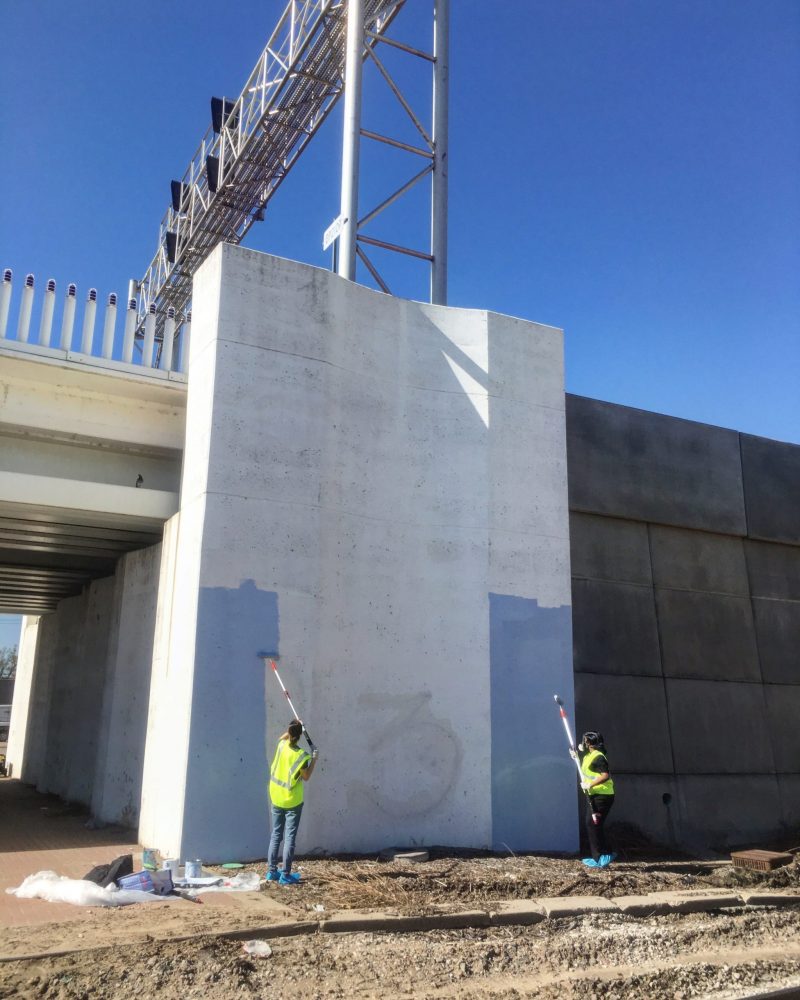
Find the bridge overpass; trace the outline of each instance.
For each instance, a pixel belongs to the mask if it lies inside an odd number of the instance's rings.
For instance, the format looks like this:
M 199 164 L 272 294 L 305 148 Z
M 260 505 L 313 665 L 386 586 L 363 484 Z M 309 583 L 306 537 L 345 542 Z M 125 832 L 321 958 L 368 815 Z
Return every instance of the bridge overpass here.
M 36 615 L 53 611 L 61 599 L 80 592 L 88 581 L 112 574 L 118 558 L 126 552 L 159 542 L 164 522 L 177 511 L 185 424 L 186 376 L 178 372 L 168 372 L 11 339 L 0 339 L 0 612 Z

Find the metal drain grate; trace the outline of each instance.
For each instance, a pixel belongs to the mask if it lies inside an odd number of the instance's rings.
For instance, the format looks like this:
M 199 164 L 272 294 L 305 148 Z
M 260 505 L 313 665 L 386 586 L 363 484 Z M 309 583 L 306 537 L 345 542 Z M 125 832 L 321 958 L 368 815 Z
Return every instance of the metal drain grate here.
M 730 855 L 734 867 L 758 871 L 769 871 L 793 862 L 793 854 L 755 849 L 746 851 L 735 852 Z

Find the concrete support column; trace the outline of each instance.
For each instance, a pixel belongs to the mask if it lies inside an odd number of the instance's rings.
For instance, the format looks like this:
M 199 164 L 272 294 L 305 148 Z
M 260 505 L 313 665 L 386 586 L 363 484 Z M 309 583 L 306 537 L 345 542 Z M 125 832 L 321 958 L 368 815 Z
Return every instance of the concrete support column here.
M 40 618 L 26 615 L 22 621 L 14 690 L 10 729 L 7 747 L 7 763 L 12 777 L 24 779 L 26 755 L 25 751 L 29 722 L 29 712 L 34 681 L 38 633 Z
M 279 651 L 282 675 L 321 749 L 320 765 L 308 786 L 298 848 L 363 851 L 398 842 L 572 850 L 577 846 L 574 767 L 565 753 L 553 692 L 572 704 L 571 624 L 561 331 L 482 312 L 411 303 L 385 296 L 319 269 L 220 244 L 195 276 L 193 329 L 181 511 L 169 524 L 164 540 L 139 837 L 170 855 L 213 860 L 263 858 L 268 844 L 267 779 L 274 744 L 290 718 L 284 696 L 257 656 L 262 649 Z

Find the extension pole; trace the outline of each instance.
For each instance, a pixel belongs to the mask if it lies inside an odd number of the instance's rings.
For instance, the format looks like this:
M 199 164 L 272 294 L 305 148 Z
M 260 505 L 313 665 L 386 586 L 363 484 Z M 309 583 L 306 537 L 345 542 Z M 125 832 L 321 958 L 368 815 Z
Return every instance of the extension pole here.
M 577 753 L 572 734 L 564 706 L 562 701 L 558 695 L 554 695 L 554 699 L 559 708 L 559 712 L 566 732 L 571 752 Z M 575 756 L 574 759 L 582 789 L 588 799 L 589 793 L 583 786 L 585 777 L 581 769 L 580 761 Z M 600 818 L 599 814 L 592 812 L 592 818 L 594 825 L 598 824 Z
M 571 751 L 576 752 L 575 744 L 563 702 L 558 695 L 554 695 L 554 699 L 559 709 L 559 713 L 567 736 L 569 746 Z M 584 780 L 579 761 L 575 760 L 578 773 L 581 782 Z
M 269 661 L 271 667 L 289 704 L 294 717 L 301 723 L 304 735 L 313 753 L 316 748 L 304 724 L 291 700 L 290 695 L 283 682 L 278 671 L 274 657 L 269 654 L 259 653 L 259 657 L 265 662 Z

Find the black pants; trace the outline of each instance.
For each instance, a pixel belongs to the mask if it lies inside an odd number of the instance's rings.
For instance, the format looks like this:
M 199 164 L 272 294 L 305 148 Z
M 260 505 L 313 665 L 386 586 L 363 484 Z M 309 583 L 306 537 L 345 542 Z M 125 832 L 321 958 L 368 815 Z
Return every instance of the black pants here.
M 614 802 L 614 795 L 588 795 L 587 800 L 586 824 L 591 856 L 597 861 L 602 855 L 611 853 L 606 840 L 604 829 L 605 822 Z

